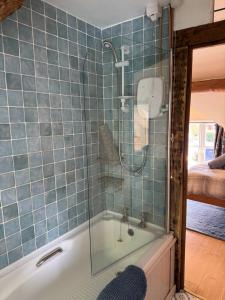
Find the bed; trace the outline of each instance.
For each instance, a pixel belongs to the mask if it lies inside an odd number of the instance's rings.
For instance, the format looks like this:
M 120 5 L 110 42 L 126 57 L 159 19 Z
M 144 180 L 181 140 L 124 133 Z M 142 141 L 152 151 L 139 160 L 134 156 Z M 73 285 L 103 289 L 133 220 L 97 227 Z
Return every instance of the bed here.
M 225 207 L 225 170 L 221 169 L 210 169 L 207 163 L 201 164 L 191 167 L 188 171 L 188 179 L 187 198 L 193 200 L 202 202 L 219 206 Z

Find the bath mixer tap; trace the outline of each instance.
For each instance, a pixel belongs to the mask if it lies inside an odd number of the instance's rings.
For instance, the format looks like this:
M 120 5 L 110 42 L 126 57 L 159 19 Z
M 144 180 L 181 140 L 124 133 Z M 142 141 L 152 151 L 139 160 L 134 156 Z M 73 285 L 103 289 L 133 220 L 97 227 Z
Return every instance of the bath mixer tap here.
M 126 223 L 128 223 L 128 207 L 124 207 L 122 211 L 123 215 L 122 214 L 121 222 Z
M 146 220 L 145 213 L 143 212 L 141 212 L 140 219 L 140 221 L 138 225 L 140 228 L 146 228 Z

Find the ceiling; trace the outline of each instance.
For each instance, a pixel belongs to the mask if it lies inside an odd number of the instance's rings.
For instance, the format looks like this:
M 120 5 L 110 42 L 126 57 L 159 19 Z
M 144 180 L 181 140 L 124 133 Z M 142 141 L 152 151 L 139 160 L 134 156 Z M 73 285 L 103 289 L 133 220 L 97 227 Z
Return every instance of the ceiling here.
M 195 81 L 199 81 L 203 80 L 221 78 L 225 78 L 225 44 L 221 45 L 201 48 L 194 50 L 193 55 L 192 80 Z
M 142 15 L 145 13 L 145 9 L 147 5 L 152 0 L 93 0 L 46 0 L 46 2 L 55 6 L 91 24 L 101 28 L 107 27 L 111 25 L 119 23 Z

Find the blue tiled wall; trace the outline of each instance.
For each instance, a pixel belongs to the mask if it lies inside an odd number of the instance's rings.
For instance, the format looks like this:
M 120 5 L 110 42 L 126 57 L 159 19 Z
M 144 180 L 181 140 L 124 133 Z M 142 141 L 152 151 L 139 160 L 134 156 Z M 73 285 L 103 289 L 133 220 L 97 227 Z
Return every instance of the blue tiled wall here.
M 97 77 L 101 75 L 102 56 L 101 39 L 101 30 L 45 3 L 38 0 L 27 0 L 21 9 L 1 23 L 0 46 L 0 189 L 1 193 L 0 222 L 0 269 L 26 255 L 87 220 L 87 200 L 88 196 L 85 178 L 86 154 L 86 141 L 84 131 L 82 73 L 83 61 L 88 49 L 88 68 L 85 73 L 91 85 L 90 89 L 95 92 L 95 102 L 98 93 L 100 102 L 102 88 Z M 92 141 L 91 148 L 98 144 L 93 122 L 88 122 L 92 129 Z M 97 111 L 92 112 L 93 105 L 86 108 L 95 122 L 98 118 Z
M 102 39 L 111 39 L 120 58 L 120 45 L 129 45 L 131 50 L 129 58 L 130 66 L 126 71 L 126 93 L 132 95 L 136 92 L 137 81 L 144 76 L 156 75 L 159 69 L 156 63 L 159 58 L 157 49 L 159 41 L 159 24 L 154 24 L 142 17 L 101 30 L 39 0 L 26 0 L 24 6 L 14 14 L 1 23 L 0 46 L 0 189 L 1 193 L 0 204 L 0 268 L 3 268 L 84 222 L 88 217 L 88 197 L 89 201 L 90 214 L 94 215 L 106 208 L 120 211 L 125 202 L 132 208 L 132 215 L 137 216 L 140 212 L 140 204 L 149 212 L 150 220 L 160 225 L 164 223 L 165 207 L 165 191 L 160 187 L 165 186 L 167 120 L 166 115 L 150 123 L 150 136 L 152 140 L 145 172 L 140 178 L 134 177 L 123 171 L 120 166 L 105 166 L 98 157 L 100 148 L 98 132 L 99 125 L 106 122 L 113 133 L 114 140 L 118 145 L 120 103 L 116 97 L 121 78 L 117 81 L 111 53 L 102 49 Z M 125 124 L 128 128 L 124 146 L 132 158 L 140 160 L 140 154 L 133 152 L 132 145 L 133 112 L 131 103 L 131 114 L 126 116 Z M 125 183 L 122 190 L 110 190 L 101 179 L 107 173 L 123 176 Z M 164 11 L 163 49 L 168 50 L 167 15 Z M 163 69 L 165 79 L 168 71 L 166 62 Z

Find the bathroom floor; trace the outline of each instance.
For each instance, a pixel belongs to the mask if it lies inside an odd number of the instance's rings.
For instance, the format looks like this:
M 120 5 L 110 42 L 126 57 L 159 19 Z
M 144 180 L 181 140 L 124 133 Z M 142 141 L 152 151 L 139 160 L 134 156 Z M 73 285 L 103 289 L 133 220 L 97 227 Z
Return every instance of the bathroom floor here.
M 225 279 L 225 242 L 193 231 L 187 230 L 186 237 L 186 250 L 185 273 L 185 289 L 190 292 L 194 294 L 198 295 L 204 299 L 211 300 L 224 300 L 225 298 L 224 277 Z

